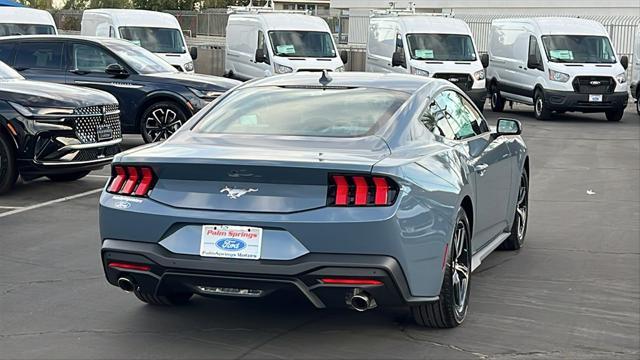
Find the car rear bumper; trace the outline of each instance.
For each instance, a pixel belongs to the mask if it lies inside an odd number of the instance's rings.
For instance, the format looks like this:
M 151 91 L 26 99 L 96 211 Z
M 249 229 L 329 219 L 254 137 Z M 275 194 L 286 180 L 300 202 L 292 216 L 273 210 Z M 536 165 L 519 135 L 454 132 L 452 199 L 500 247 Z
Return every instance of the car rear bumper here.
M 308 254 L 296 259 L 286 261 L 264 260 L 244 260 L 208 258 L 192 255 L 179 255 L 170 252 L 158 244 L 115 240 L 103 240 L 101 252 L 102 262 L 107 281 L 114 286 L 119 278 L 125 276 L 132 280 L 143 292 L 161 295 L 176 292 L 191 292 L 203 295 L 216 295 L 206 289 L 241 289 L 258 290 L 251 293 L 260 295 L 221 294 L 217 295 L 257 297 L 265 296 L 277 290 L 292 289 L 303 295 L 317 308 L 345 306 L 347 295 L 358 289 L 368 292 L 380 306 L 393 306 L 437 301 L 438 297 L 416 297 L 411 295 L 405 276 L 398 262 L 393 257 L 376 255 L 324 254 Z M 380 281 L 380 285 L 346 285 L 324 284 L 319 280 L 323 278 L 369 279 Z M 151 266 L 149 271 L 117 269 L 108 265 L 113 262 L 122 262 Z
M 609 94 L 603 94 L 602 102 L 589 102 L 589 94 L 579 93 L 568 91 L 560 91 L 546 90 L 544 91 L 547 108 L 553 111 L 565 111 L 594 112 L 603 112 L 623 109 L 627 106 L 628 98 L 628 92 L 617 92 Z

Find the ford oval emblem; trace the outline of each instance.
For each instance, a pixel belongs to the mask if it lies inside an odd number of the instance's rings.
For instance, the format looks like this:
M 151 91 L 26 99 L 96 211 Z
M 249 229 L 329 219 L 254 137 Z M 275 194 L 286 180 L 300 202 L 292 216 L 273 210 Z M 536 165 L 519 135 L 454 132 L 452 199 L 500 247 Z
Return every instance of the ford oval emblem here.
M 601 82 L 596 80 L 593 81 L 592 82 L 591 80 L 590 85 L 594 86 L 598 86 L 601 85 Z
M 114 207 L 121 209 L 126 209 L 130 208 L 131 204 L 127 201 L 118 201 L 114 203 Z
M 447 80 L 453 83 L 455 83 L 459 81 L 459 79 L 457 78 L 450 78 Z
M 218 240 L 215 244 L 219 249 L 227 251 L 239 251 L 243 249 L 247 246 L 246 242 L 243 241 L 239 239 L 231 238 L 225 238 Z

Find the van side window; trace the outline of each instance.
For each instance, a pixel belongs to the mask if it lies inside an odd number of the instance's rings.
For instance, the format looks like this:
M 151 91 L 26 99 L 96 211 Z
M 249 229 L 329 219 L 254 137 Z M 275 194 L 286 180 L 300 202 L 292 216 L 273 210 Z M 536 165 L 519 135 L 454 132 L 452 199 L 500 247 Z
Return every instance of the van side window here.
M 265 56 L 266 61 L 265 62 L 266 64 L 270 64 L 268 48 L 267 47 L 265 41 L 264 33 L 262 31 L 258 31 L 258 40 L 257 47 L 258 49 L 262 49 Z
M 14 67 L 18 69 L 35 69 L 58 70 L 62 70 L 63 56 L 63 42 L 23 42 L 19 44 Z
M 529 41 L 529 48 L 528 52 L 529 58 L 531 57 L 535 57 L 536 61 L 536 63 L 540 65 L 541 66 L 543 62 L 541 54 L 536 37 L 534 36 L 530 36 Z
M 15 45 L 15 44 L 10 42 L 6 42 L 4 43 L 0 43 L 0 61 L 5 63 L 6 64 L 11 66 L 13 62 L 13 52 Z

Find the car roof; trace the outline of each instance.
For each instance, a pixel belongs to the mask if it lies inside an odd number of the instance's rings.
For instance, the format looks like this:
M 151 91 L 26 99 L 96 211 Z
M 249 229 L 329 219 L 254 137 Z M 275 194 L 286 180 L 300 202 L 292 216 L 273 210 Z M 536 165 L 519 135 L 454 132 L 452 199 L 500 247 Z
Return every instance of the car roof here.
M 448 83 L 443 80 L 406 74 L 388 73 L 352 72 L 327 72 L 332 81 L 326 87 L 356 87 L 375 88 L 413 93 L 426 84 L 437 82 Z M 318 87 L 322 86 L 320 82 L 322 72 L 296 72 L 298 73 L 274 76 L 252 81 L 240 87 L 269 86 L 289 86 L 312 87 Z
M 371 19 L 379 20 L 392 21 L 401 25 L 406 33 L 434 33 L 457 34 L 470 34 L 470 30 L 466 22 L 462 20 L 448 17 L 424 15 L 412 15 L 408 16 L 387 16 L 375 17 Z
M 100 9 L 89 9 L 84 11 L 83 16 L 93 14 L 99 14 L 109 16 L 113 19 L 114 24 L 118 26 L 153 27 L 174 28 L 179 27 L 179 23 L 173 15 L 166 13 L 147 10 L 129 9 L 110 9 L 102 8 Z
M 263 23 L 267 30 L 296 30 L 319 31 L 325 31 L 329 29 L 327 23 L 322 18 L 310 15 L 285 13 L 238 13 L 230 15 L 229 20 L 230 22 L 241 21 L 244 19 L 257 19 Z

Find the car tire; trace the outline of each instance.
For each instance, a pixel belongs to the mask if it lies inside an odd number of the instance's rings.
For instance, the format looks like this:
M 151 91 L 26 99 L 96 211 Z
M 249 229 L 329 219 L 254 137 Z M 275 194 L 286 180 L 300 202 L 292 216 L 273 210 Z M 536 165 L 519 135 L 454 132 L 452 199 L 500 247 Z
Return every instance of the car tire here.
M 91 172 L 89 171 L 80 171 L 82 172 L 77 172 L 58 174 L 53 174 L 47 175 L 45 176 L 54 182 L 69 182 L 78 180 L 86 176 Z
M 619 122 L 622 118 L 624 115 L 624 109 L 622 108 L 623 109 L 619 109 L 611 111 L 607 111 L 605 114 L 608 121 L 613 122 Z
M 441 289 L 438 301 L 412 306 L 411 310 L 415 321 L 418 325 L 431 328 L 452 328 L 461 324 L 465 319 L 468 309 L 470 289 L 471 262 L 470 239 L 471 233 L 468 218 L 464 210 L 460 209 L 457 216 L 451 244 L 448 248 L 446 265 Z
M 148 143 L 166 140 L 171 135 L 183 124 L 187 121 L 188 118 L 185 112 L 177 103 L 169 101 L 162 101 L 151 105 L 145 110 L 140 120 L 140 132 L 145 142 Z
M 637 99 L 636 102 L 636 110 L 638 115 L 640 115 L 640 99 Z M 640 97 L 640 94 L 637 95 Z
M 552 116 L 552 111 L 548 110 L 546 104 L 545 106 L 545 101 L 544 94 L 542 90 L 539 89 L 535 91 L 534 98 L 534 111 L 536 119 L 541 120 L 549 120 Z
M 525 240 L 528 223 L 528 215 L 529 209 L 528 205 L 529 187 L 529 177 L 527 172 L 523 171 L 521 175 L 515 213 L 510 236 L 500 245 L 499 249 L 504 250 L 519 250 L 523 245 Z
M 168 295 L 156 295 L 139 291 L 137 288 L 134 292 L 135 296 L 141 301 L 148 304 L 156 306 L 162 306 L 183 305 L 187 304 L 190 300 L 193 295 L 192 293 L 176 293 Z
M 4 134 L 0 132 L 0 194 L 8 192 L 13 186 L 17 180 L 18 174 L 15 158 L 14 146 L 10 139 Z
M 493 83 L 491 86 L 490 92 L 490 96 L 491 108 L 493 112 L 502 112 L 504 111 L 505 103 L 498 89 L 497 83 Z

